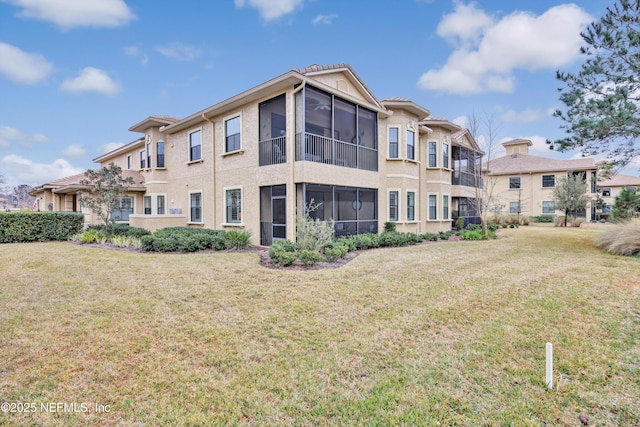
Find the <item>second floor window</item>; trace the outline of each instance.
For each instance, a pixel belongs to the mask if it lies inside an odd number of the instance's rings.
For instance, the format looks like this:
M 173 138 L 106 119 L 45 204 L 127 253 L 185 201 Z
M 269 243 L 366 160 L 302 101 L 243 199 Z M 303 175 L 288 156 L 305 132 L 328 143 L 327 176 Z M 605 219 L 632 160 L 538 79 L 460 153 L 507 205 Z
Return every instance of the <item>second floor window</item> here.
M 415 160 L 415 132 L 408 130 L 406 135 L 407 141 L 407 159 L 414 160 Z
M 521 187 L 521 177 L 517 176 L 513 177 L 509 177 L 509 189 L 520 189 Z
M 428 167 L 430 167 L 435 168 L 437 164 L 437 145 L 435 141 L 429 141 L 428 146 Z
M 148 143 L 146 148 L 147 162 L 147 167 L 150 168 L 151 168 L 152 163 L 151 160 L 151 143 Z
M 156 162 L 156 167 L 159 168 L 164 168 L 165 166 L 165 156 L 164 152 L 165 148 L 165 143 L 162 141 L 158 141 L 157 144 L 156 157 L 157 155 Z
M 202 156 L 201 152 L 202 136 L 202 131 L 200 130 L 189 133 L 189 161 L 196 161 L 201 160 Z
M 390 127 L 389 130 L 389 158 L 398 158 L 399 156 L 398 148 L 399 140 L 398 142 L 399 136 L 399 129 L 396 127 Z
M 241 120 L 240 115 L 236 117 L 232 118 L 225 121 L 225 152 L 230 152 L 237 151 L 241 149 Z
M 542 187 L 545 188 L 551 188 L 555 187 L 555 175 L 543 175 L 542 178 Z
M 447 144 L 443 144 L 442 147 L 442 163 L 443 161 L 442 167 L 445 168 L 449 168 L 449 145 Z
M 140 169 L 145 169 L 146 167 L 146 153 L 145 151 L 141 151 L 140 154 Z

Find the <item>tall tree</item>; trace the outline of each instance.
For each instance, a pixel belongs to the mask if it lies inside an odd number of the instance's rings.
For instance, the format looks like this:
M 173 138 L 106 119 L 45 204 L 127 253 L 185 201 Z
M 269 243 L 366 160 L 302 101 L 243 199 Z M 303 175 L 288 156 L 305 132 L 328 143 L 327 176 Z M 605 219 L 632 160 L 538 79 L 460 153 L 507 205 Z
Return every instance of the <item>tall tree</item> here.
M 553 191 L 552 196 L 556 210 L 564 211 L 565 215 L 564 224 L 565 228 L 567 224 L 567 218 L 570 212 L 574 212 L 586 208 L 589 199 L 586 193 L 587 189 L 587 185 L 586 181 L 582 175 L 570 173 L 568 176 L 563 176 L 559 178 Z
M 118 208 L 120 199 L 128 190 L 130 185 L 136 184 L 131 177 L 124 178 L 122 175 L 122 169 L 113 163 L 109 165 L 98 170 L 89 170 L 84 173 L 86 178 L 80 181 L 82 185 L 87 187 L 89 191 L 88 195 L 81 195 L 79 199 L 81 204 L 89 208 L 102 222 L 108 229 L 113 225 L 114 221 L 111 214 Z
M 580 48 L 586 59 L 579 72 L 573 73 L 557 72 L 557 78 L 566 84 L 566 88 L 560 89 L 560 99 L 566 106 L 566 111 L 557 110 L 554 115 L 566 122 L 561 126 L 569 136 L 553 142 L 547 141 L 552 147 L 562 151 L 577 148 L 587 155 L 604 154 L 619 167 L 626 165 L 640 153 L 637 140 L 640 135 L 640 0 L 619 0 L 606 9 L 604 16 L 589 25 L 581 35 L 587 45 Z
M 625 220 L 640 216 L 640 194 L 636 189 L 626 188 L 615 197 L 615 201 L 612 210 L 613 217 L 617 220 Z

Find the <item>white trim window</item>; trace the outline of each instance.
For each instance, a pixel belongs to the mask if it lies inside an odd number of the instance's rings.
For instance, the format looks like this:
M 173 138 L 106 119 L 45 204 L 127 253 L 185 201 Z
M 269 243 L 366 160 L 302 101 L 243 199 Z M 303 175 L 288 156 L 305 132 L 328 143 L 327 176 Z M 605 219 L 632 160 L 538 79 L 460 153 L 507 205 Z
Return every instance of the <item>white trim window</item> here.
M 520 203 L 517 201 L 513 201 L 509 202 L 509 213 L 512 214 L 516 214 L 520 213 Z
M 156 211 L 157 215 L 164 215 L 166 212 L 166 199 L 165 195 L 157 195 L 156 204 L 157 209 Z
M 399 222 L 399 190 L 390 190 L 388 193 L 388 220 L 391 222 Z
M 149 170 L 152 166 L 151 154 L 152 155 L 151 143 L 147 143 L 146 147 L 147 161 L 147 168 L 149 168 Z
M 127 157 L 127 169 L 130 170 L 132 169 L 132 163 L 133 165 L 132 157 L 133 156 L 129 155 Z
M 434 221 L 432 220 L 437 220 L 437 194 L 429 194 L 428 197 L 428 210 L 429 214 L 428 219 Z
M 242 187 L 236 187 L 234 188 L 225 188 L 225 222 L 229 224 L 237 224 L 242 223 Z
M 141 150 L 139 154 L 140 154 L 140 169 L 146 169 L 146 154 L 145 150 Z
M 202 129 L 198 129 L 189 133 L 189 161 L 192 162 L 202 160 Z
M 241 115 L 237 115 L 224 120 L 224 133 L 225 149 L 225 153 L 235 152 L 241 150 L 242 146 L 241 141 Z
M 555 205 L 554 201 L 543 201 L 542 204 L 542 213 L 545 214 L 555 214 Z
M 450 219 L 449 214 L 449 202 L 450 200 L 449 195 L 443 195 L 442 202 L 442 211 L 443 215 L 442 220 L 446 220 Z
M 416 192 L 411 190 L 412 191 L 407 191 L 407 221 L 415 221 L 416 215 L 415 216 L 416 196 Z
M 554 188 L 555 186 L 555 175 L 542 175 L 542 187 L 545 188 Z
M 521 177 L 519 176 L 510 176 L 509 179 L 509 189 L 520 189 L 521 187 Z
M 156 146 L 156 168 L 165 168 L 165 142 L 163 141 L 157 141 Z
M 388 141 L 389 145 L 388 150 L 388 157 L 394 159 L 399 158 L 399 133 L 400 131 L 399 127 L 388 127 Z
M 442 167 L 448 169 L 449 167 L 449 145 L 443 142 L 442 147 Z
M 429 141 L 428 144 L 428 167 L 433 168 L 437 167 L 437 142 L 435 141 Z
M 143 204 L 144 214 L 147 215 L 151 215 L 152 213 L 152 197 L 149 195 L 147 195 L 143 197 Z
M 193 223 L 202 223 L 202 192 L 200 191 L 189 192 L 189 204 L 190 208 L 189 221 Z
M 407 130 L 406 135 L 406 146 L 407 144 L 406 151 L 407 159 L 411 160 L 415 160 L 415 132 L 411 130 Z

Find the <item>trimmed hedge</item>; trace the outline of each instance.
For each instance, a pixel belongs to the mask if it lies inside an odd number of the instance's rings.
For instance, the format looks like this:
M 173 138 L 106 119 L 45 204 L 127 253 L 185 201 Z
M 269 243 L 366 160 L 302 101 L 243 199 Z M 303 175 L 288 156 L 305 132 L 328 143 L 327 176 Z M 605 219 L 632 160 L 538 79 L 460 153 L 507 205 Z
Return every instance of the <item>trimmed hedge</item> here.
M 158 230 L 151 235 L 142 236 L 141 241 L 141 249 L 145 251 L 166 252 L 193 252 L 208 249 L 223 250 L 229 248 L 230 244 L 229 238 L 226 232 L 222 230 L 205 229 L 185 227 L 170 227 Z
M 82 213 L 60 212 L 17 212 L 15 213 L 4 213 L 0 214 L 0 243 L 7 243 L 57 241 L 67 240 L 72 236 L 80 232 L 84 225 L 84 217 Z

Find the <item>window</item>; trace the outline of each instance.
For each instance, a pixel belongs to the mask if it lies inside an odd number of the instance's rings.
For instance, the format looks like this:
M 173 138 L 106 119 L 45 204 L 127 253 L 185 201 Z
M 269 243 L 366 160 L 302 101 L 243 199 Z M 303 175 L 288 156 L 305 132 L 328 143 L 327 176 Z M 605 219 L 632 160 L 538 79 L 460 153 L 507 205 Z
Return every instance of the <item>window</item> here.
M 398 158 L 399 156 L 398 147 L 399 149 L 399 129 L 396 127 L 389 127 L 389 158 Z
M 520 189 L 521 187 L 521 177 L 517 176 L 515 177 L 509 177 L 509 189 Z
M 449 196 L 447 195 L 443 195 L 443 219 L 445 220 L 449 219 Z
M 436 167 L 437 161 L 437 143 L 434 141 L 429 141 L 428 146 L 428 167 Z
M 235 117 L 227 120 L 225 120 L 225 152 L 231 152 L 240 150 L 241 146 L 241 119 L 239 115 Z
M 140 154 L 140 169 L 145 169 L 146 167 L 146 155 L 145 151 L 141 151 Z
M 157 214 L 160 215 L 164 215 L 165 213 L 165 196 L 163 195 L 158 195 L 157 198 Z
M 449 145 L 447 144 L 443 144 L 442 147 L 442 162 L 443 168 L 449 168 Z
M 542 178 L 542 187 L 545 188 L 551 188 L 555 187 L 555 175 L 543 175 Z
M 241 215 L 241 198 L 242 192 L 240 188 L 233 189 L 229 189 L 225 191 L 226 195 L 226 223 L 241 223 L 242 218 Z
M 429 220 L 436 220 L 437 218 L 437 196 L 433 194 L 432 194 L 428 196 L 429 210 Z
M 202 131 L 199 130 L 189 133 L 189 150 L 190 148 L 189 157 L 189 162 L 197 161 L 202 159 L 201 149 L 202 139 Z
M 165 166 L 165 156 L 164 152 L 165 144 L 163 141 L 158 141 L 157 143 L 156 158 L 156 167 L 159 168 L 164 168 Z
M 144 208 L 144 213 L 145 215 L 149 215 L 152 213 L 151 210 L 151 196 L 144 196 L 143 200 Z
M 543 201 L 542 204 L 542 213 L 545 214 L 555 214 L 555 209 L 554 202 L 552 201 Z
M 131 170 L 132 168 L 132 157 L 133 156 L 129 155 L 127 157 L 127 169 Z
M 152 167 L 151 156 L 151 143 L 148 143 L 146 148 L 147 162 L 147 167 L 150 168 Z
M 129 215 L 133 213 L 133 197 L 127 197 L 129 196 L 118 199 L 111 213 L 111 218 L 115 221 L 129 221 Z
M 197 192 L 195 193 L 190 193 L 190 222 L 202 222 L 202 193 Z
M 407 144 L 407 159 L 414 160 L 415 160 L 415 132 L 411 131 L 412 130 L 407 130 L 406 136 L 407 140 L 406 142 Z
M 399 210 L 398 212 L 399 206 L 399 191 L 389 191 L 389 221 L 396 222 L 399 220 L 398 216 Z
M 605 197 L 610 197 L 611 195 L 611 189 L 609 188 L 602 188 L 602 196 Z
M 516 214 L 520 213 L 520 203 L 516 201 L 517 202 L 510 202 L 509 205 L 509 213 L 512 214 Z
M 407 191 L 407 221 L 415 221 L 415 192 L 413 191 Z

